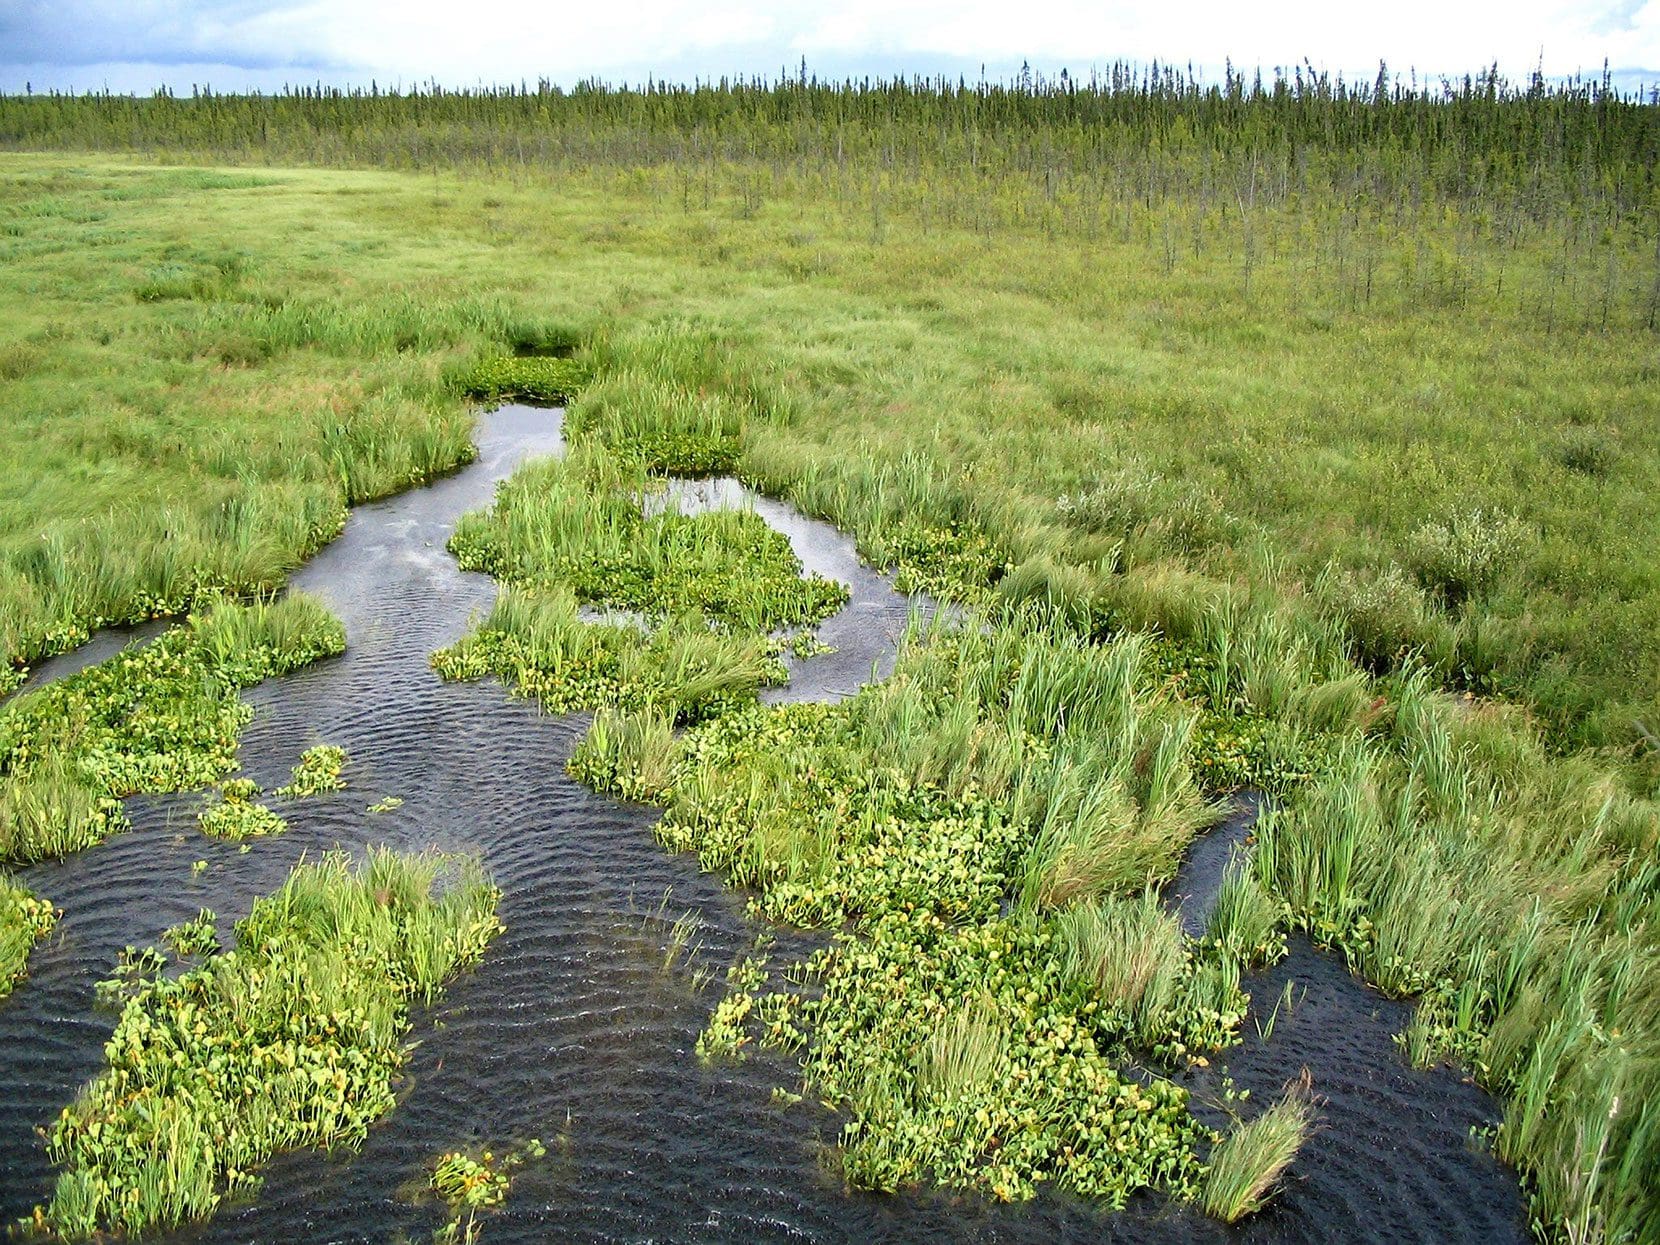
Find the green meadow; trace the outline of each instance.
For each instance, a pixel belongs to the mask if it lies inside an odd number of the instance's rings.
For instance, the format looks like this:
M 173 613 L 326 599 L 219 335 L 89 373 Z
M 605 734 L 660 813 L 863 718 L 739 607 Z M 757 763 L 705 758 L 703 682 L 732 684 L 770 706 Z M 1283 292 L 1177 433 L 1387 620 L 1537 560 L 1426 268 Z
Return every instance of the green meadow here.
M 1239 979 L 1301 930 L 1387 994 L 1420 1000 L 1402 1057 L 1463 1067 L 1505 1104 L 1492 1146 L 1523 1177 L 1542 1237 L 1583 1241 L 1651 1240 L 1660 1211 L 1660 219 L 1658 109 L 1589 87 L 1471 81 L 1443 96 L 1283 81 L 1258 90 L 1148 77 L 1103 90 L 743 84 L 699 90 L 0 100 L 0 406 L 13 452 L 0 465 L 0 644 L 14 673 L 100 626 L 263 593 L 340 528 L 347 505 L 424 481 L 468 459 L 469 400 L 569 399 L 570 457 L 527 467 L 458 529 L 451 552 L 509 585 L 494 613 L 433 663 L 447 678 L 495 674 L 556 710 L 600 709 L 572 769 L 596 788 L 665 806 L 659 837 L 749 891 L 756 916 L 837 931 L 831 948 L 781 983 L 762 964 L 736 968 L 699 1051 L 729 1057 L 753 1042 L 798 1053 L 812 1091 L 844 1113 L 843 1174 L 861 1188 L 946 1184 L 1017 1199 L 1049 1180 L 1115 1204 L 1152 1187 L 1232 1221 L 1263 1205 L 1318 1113 L 1307 1085 L 1220 1137 L 1197 1123 L 1170 1073 L 1227 1049 L 1246 1012 Z M 651 514 L 655 477 L 728 471 L 844 528 L 899 585 L 961 603 L 969 623 L 912 630 L 894 677 L 835 707 L 759 707 L 787 628 L 812 628 L 840 599 L 746 516 Z M 1276 796 L 1201 940 L 1186 940 L 1152 894 L 1239 785 Z M 41 824 L 99 824 L 118 795 L 67 738 L 0 762 L 0 845 Z M 0 704 L 0 741 L 50 737 L 40 695 L 100 697 L 134 671 Z M 260 659 L 284 668 L 332 650 L 325 621 L 306 615 Z M 91 1177 L 64 1177 L 62 1222 L 104 1222 Z M 86 805 L 46 818 L 41 773 Z M 244 682 L 234 659 L 214 693 L 228 722 Z M 173 659 L 218 669 L 197 627 Z M 583 603 L 639 613 L 642 625 L 580 617 Z

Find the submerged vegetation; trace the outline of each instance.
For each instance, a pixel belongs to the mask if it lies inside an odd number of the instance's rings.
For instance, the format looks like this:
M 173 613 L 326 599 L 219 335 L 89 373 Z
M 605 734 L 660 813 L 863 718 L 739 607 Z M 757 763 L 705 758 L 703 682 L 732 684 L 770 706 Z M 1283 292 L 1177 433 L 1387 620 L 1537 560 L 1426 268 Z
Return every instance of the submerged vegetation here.
M 0 872 L 0 999 L 4 998 L 26 974 L 27 959 L 35 944 L 48 936 L 56 925 L 59 914 L 50 902 L 38 897 L 6 875 Z
M 281 1149 L 357 1145 L 371 1123 L 394 1106 L 393 1079 L 406 1058 L 410 1004 L 432 1002 L 454 971 L 478 959 L 501 928 L 494 912 L 499 895 L 473 863 L 436 856 L 374 851 L 355 871 L 339 853 L 297 867 L 279 891 L 258 901 L 236 928 L 235 946 L 174 977 L 163 972 L 159 955 L 121 984 L 128 999 L 106 1051 L 107 1064 L 50 1131 L 50 1155 L 63 1168 L 50 1205 L 37 1212 L 37 1222 L 75 1240 L 113 1229 L 139 1234 L 210 1215 L 223 1199 L 257 1190 L 260 1166 Z M 174 937 L 183 954 L 207 952 L 216 945 L 209 912 Z
M 211 783 L 234 768 L 238 733 L 253 714 L 237 690 L 344 650 L 342 624 L 313 599 L 294 594 L 245 604 L 224 600 L 152 641 L 0 705 L 0 860 L 22 863 L 62 856 L 98 842 L 127 824 L 120 800 L 129 793 L 191 790 Z M 229 827 L 228 813 L 209 813 L 204 828 Z M 220 809 L 255 807 L 228 793 Z

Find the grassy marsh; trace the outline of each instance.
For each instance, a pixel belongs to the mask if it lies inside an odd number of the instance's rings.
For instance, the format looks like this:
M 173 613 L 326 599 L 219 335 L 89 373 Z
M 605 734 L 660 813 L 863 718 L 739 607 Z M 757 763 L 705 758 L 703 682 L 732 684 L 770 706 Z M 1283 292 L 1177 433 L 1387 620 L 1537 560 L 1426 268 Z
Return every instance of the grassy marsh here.
M 517 586 L 440 667 L 521 680 L 556 708 L 607 706 L 574 761 L 596 787 L 667 803 L 663 837 L 752 889 L 758 913 L 852 930 L 814 970 L 825 1005 L 743 974 L 717 1012 L 725 1049 L 762 1039 L 801 1049 L 815 1087 L 846 1110 L 848 1178 L 881 1189 L 928 1179 L 1022 1197 L 1041 1176 L 1117 1202 L 1146 1184 L 1200 1199 L 1222 1161 L 1168 1082 L 1131 1083 L 1125 1060 L 1201 1056 L 1237 1026 L 1239 969 L 1277 953 L 1284 924 L 1306 930 L 1386 991 L 1424 999 L 1403 1044 L 1418 1063 L 1455 1059 L 1507 1101 L 1497 1147 L 1527 1181 L 1544 1235 L 1643 1240 L 1657 1217 L 1655 874 L 1660 608 L 1655 318 L 1654 109 L 1590 89 L 1334 95 L 1325 84 L 1235 95 L 1167 83 L 1116 93 L 794 88 L 352 99 L 0 102 L 1 142 L 241 160 L 419 164 L 425 173 L 152 168 L 104 155 L 5 157 L 0 392 L 38 456 L 0 482 L 0 640 L 15 662 L 66 646 L 97 620 L 176 610 L 206 586 L 263 587 L 338 527 L 341 508 L 464 459 L 463 392 L 570 396 L 574 464 L 521 480 L 523 505 L 469 522 L 478 557 Z M 654 610 L 656 564 L 627 558 L 673 545 L 569 474 L 602 463 L 627 494 L 658 473 L 731 471 L 846 529 L 905 585 L 970 603 L 991 628 L 914 642 L 895 679 L 838 709 L 751 707 L 770 656 L 748 628 L 776 607 L 723 595 L 716 561 L 675 588 L 703 617 L 658 610 L 652 632 L 582 623 L 572 577 Z M 1199 945 L 1180 944 L 1139 905 L 1146 882 L 1167 876 L 1219 790 L 1246 782 L 1281 798 Z M 60 758 L 6 787 L 5 825 L 95 822 L 103 796 Z M 590 516 L 615 560 L 582 565 L 556 515 Z M 1133 1006 L 1103 1006 L 1099 983 L 1142 981 L 1135 954 L 1157 964 Z M 1268 1148 L 1256 1146 L 1220 1207 L 1251 1203 Z M 332 109 L 362 121 L 353 146 L 310 120 Z M 440 136 L 410 122 L 416 107 L 451 118 Z M 1019 1088 L 990 1094 L 991 1067 Z
M 488 571 L 511 585 L 477 629 L 433 658 L 434 667 L 448 679 L 494 674 L 553 710 L 658 707 L 679 720 L 703 717 L 753 697 L 759 687 L 782 679 L 782 648 L 839 608 L 848 599 L 846 587 L 817 575 L 805 575 L 786 539 L 748 510 L 683 514 L 672 504 L 651 508 L 658 486 L 639 459 L 615 454 L 591 436 L 568 456 L 528 465 L 500 487 L 492 509 L 463 517 L 449 545 L 464 568 Z M 618 618 L 584 619 L 582 605 L 620 613 Z
M 116 1229 L 135 1235 L 206 1217 L 225 1199 L 258 1190 L 260 1166 L 280 1149 L 355 1146 L 395 1101 L 391 1083 L 405 1060 L 410 1004 L 433 1001 L 450 975 L 479 958 L 501 928 L 494 911 L 499 895 L 473 863 L 435 856 L 375 851 L 356 869 L 339 853 L 297 867 L 280 890 L 260 900 L 237 926 L 234 945 L 173 977 L 158 956 L 119 983 L 127 1001 L 106 1052 L 108 1064 L 50 1129 L 49 1152 L 62 1169 L 51 1203 L 37 1212 L 37 1222 L 73 1240 Z M 175 940 L 200 954 L 215 949 L 209 912 Z
M 1142 1186 L 1192 1198 L 1203 1170 L 1196 1150 L 1208 1134 L 1185 1110 L 1185 1092 L 1169 1080 L 1129 1081 L 1118 1069 L 1134 1052 L 1177 1068 L 1227 1043 L 1244 1014 L 1237 973 L 1186 940 L 1142 888 L 1148 876 L 1168 875 L 1184 843 L 1210 815 L 1185 765 L 1190 719 L 1163 695 L 1142 640 L 1104 649 L 1028 627 L 917 631 L 893 675 L 842 705 L 738 709 L 674 738 L 661 720 L 601 717 L 571 760 L 573 772 L 596 786 L 666 805 L 659 837 L 750 889 L 756 914 L 842 932 L 804 968 L 810 991 L 774 983 L 761 967 L 733 979 L 700 1049 L 737 1054 L 751 1040 L 800 1051 L 812 1092 L 846 1110 L 842 1164 L 850 1183 L 889 1190 L 927 1180 L 1016 1200 L 1046 1180 L 1120 1204 Z M 1102 975 L 1107 938 L 1091 923 L 1137 913 L 1123 948 L 1142 952 L 1146 929 L 1160 934 L 1157 997 L 1129 999 L 1121 981 Z M 1090 878 L 1088 888 L 1021 886 L 1020 877 L 1054 866 L 1041 829 L 1065 821 L 1092 828 L 1065 838 L 1067 870 Z M 1092 783 L 1080 796 L 1053 780 L 1058 768 Z M 1116 836 L 1096 833 L 1103 806 L 1115 809 Z M 1120 872 L 1089 867 L 1123 853 Z M 965 992 L 979 999 L 970 1018 L 961 1013 Z M 1103 693 L 1078 702 L 1079 686 Z
M 319 603 L 300 594 L 242 604 L 224 599 L 155 640 L 0 705 L 0 860 L 22 863 L 61 856 L 96 843 L 127 824 L 119 799 L 131 793 L 180 791 L 203 787 L 234 769 L 237 735 L 253 713 L 237 690 L 344 650 L 344 628 Z

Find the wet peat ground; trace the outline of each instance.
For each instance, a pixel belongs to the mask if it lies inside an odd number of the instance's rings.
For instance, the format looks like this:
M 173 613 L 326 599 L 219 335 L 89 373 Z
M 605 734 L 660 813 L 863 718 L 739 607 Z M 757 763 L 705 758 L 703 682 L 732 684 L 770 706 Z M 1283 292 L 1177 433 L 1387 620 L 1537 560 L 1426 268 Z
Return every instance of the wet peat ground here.
M 483 1221 L 487 1245 L 556 1241 L 1117 1241 L 1134 1242 L 1524 1241 L 1527 1229 L 1515 1178 L 1469 1137 L 1498 1118 L 1493 1101 L 1449 1072 L 1415 1072 L 1390 1041 L 1409 1015 L 1306 945 L 1249 984 L 1256 1006 L 1240 1045 L 1189 1079 L 1200 1115 L 1222 1124 L 1221 1066 L 1260 1103 L 1306 1065 L 1325 1100 L 1323 1129 L 1306 1146 L 1277 1202 L 1235 1230 L 1148 1196 L 1116 1215 L 1053 1192 L 1018 1207 L 928 1192 L 889 1197 L 846 1192 L 833 1161 L 838 1118 L 813 1105 L 773 1106 L 769 1090 L 798 1080 L 788 1061 L 768 1056 L 706 1068 L 691 1053 L 730 963 L 771 931 L 744 919 L 742 897 L 653 840 L 654 809 L 619 805 L 579 787 L 562 769 L 587 720 L 545 715 L 492 682 L 442 684 L 426 662 L 495 597 L 491 579 L 458 571 L 443 545 L 457 516 L 489 502 L 494 485 L 526 457 L 560 449 L 557 413 L 512 406 L 480 418 L 478 461 L 434 485 L 353 510 L 346 532 L 294 576 L 295 585 L 320 594 L 348 625 L 347 654 L 249 692 L 259 712 L 243 738 L 243 770 L 266 787 L 280 784 L 303 747 L 329 741 L 351 753 L 346 792 L 284 806 L 291 829 L 244 852 L 195 831 L 199 795 L 129 800 L 135 829 L 66 861 L 24 870 L 24 881 L 65 910 L 58 932 L 30 958 L 30 978 L 0 1005 L 0 1218 L 12 1221 L 49 1196 L 52 1174 L 39 1133 L 98 1069 L 115 1016 L 95 1009 L 92 990 L 124 946 L 154 944 L 164 928 L 211 906 L 223 927 L 279 885 L 302 854 L 377 843 L 479 852 L 502 890 L 506 931 L 434 1008 L 416 1012 L 415 1049 L 395 1108 L 357 1153 L 281 1155 L 268 1169 L 261 1196 L 167 1239 L 210 1242 L 382 1242 L 426 1239 L 444 1216 L 415 1199 L 432 1158 L 450 1148 L 542 1138 L 549 1155 L 519 1170 L 505 1208 Z M 846 695 L 888 662 L 911 605 L 856 559 L 849 538 L 760 497 L 754 508 L 789 535 L 807 565 L 852 585 L 853 603 L 819 632 L 838 652 L 799 663 L 788 696 Z M 699 950 L 664 970 L 670 923 L 687 911 L 700 914 Z M 731 481 L 679 486 L 684 501 L 714 505 L 743 500 Z M 1203 903 L 1203 859 L 1226 854 L 1201 843 L 1177 888 Z M 1256 1034 L 1293 978 L 1297 1003 L 1279 1011 L 1267 1042 Z M 391 813 L 367 814 L 365 806 L 388 794 L 405 800 Z

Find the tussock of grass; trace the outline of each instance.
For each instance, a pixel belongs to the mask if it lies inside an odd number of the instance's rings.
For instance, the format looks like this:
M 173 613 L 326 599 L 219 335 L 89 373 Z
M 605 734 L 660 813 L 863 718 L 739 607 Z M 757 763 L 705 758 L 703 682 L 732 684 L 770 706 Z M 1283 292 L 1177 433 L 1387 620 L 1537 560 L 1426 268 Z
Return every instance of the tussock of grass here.
M 661 372 L 643 372 L 621 369 L 607 371 L 572 407 L 566 419 L 565 431 L 572 440 L 594 439 L 615 454 L 640 463 L 649 472 L 699 478 L 731 472 L 736 468 L 744 416 L 739 404 L 722 395 L 692 392 Z
M 224 1197 L 258 1188 L 258 1168 L 280 1149 L 358 1145 L 373 1122 L 393 1106 L 392 1078 L 407 1057 L 408 1005 L 433 1000 L 452 973 L 478 959 L 501 927 L 494 914 L 498 893 L 472 863 L 377 850 L 356 870 L 338 853 L 296 868 L 280 890 L 261 900 L 237 927 L 235 947 L 174 978 L 158 972 L 137 981 L 106 1051 L 109 1065 L 64 1112 L 51 1131 L 49 1151 L 62 1170 L 43 1221 L 70 1239 L 110 1230 L 144 1233 L 210 1215 Z
M 127 824 L 118 799 L 130 793 L 179 791 L 204 786 L 234 768 L 237 736 L 253 712 L 237 695 L 238 690 L 344 649 L 343 627 L 316 602 L 298 594 L 245 605 L 221 600 L 210 613 L 141 646 L 0 706 L 0 859 L 22 862 L 56 857 L 95 843 Z
M 1286 954 L 1285 939 L 1279 927 L 1284 917 L 1282 905 L 1265 888 L 1257 876 L 1249 859 L 1236 854 L 1227 864 L 1207 921 L 1205 943 L 1244 969 L 1255 969 L 1278 960 Z
M 35 944 L 49 935 L 55 926 L 60 913 L 48 902 L 39 898 L 4 874 L 0 872 L 0 999 L 4 998 L 26 975 L 27 958 Z
M 1139 1047 L 1172 1062 L 1226 1045 L 1242 1019 L 1247 1001 L 1238 987 L 1238 967 L 1201 961 L 1192 956 L 1176 919 L 1165 911 L 1150 888 L 1137 898 L 1108 898 L 1068 908 L 1055 916 L 1055 940 L 1068 978 L 1087 987 L 1099 1001 L 1103 1016 L 1098 1023 Z
M 1310 1082 L 1306 1071 L 1301 1080 L 1290 1082 L 1280 1100 L 1249 1122 L 1238 1124 L 1213 1149 L 1203 1184 L 1202 1203 L 1207 1212 L 1230 1224 L 1261 1209 L 1312 1129 L 1316 1115 Z
M 600 710 L 574 752 L 569 766 L 591 785 L 636 800 L 660 799 L 673 783 L 678 746 L 670 714 L 649 710 L 633 713 Z

